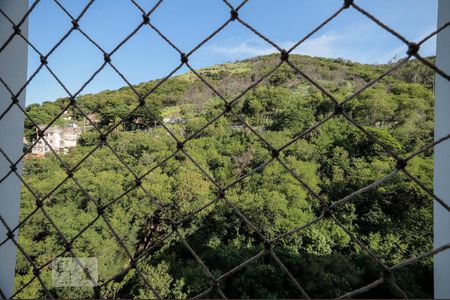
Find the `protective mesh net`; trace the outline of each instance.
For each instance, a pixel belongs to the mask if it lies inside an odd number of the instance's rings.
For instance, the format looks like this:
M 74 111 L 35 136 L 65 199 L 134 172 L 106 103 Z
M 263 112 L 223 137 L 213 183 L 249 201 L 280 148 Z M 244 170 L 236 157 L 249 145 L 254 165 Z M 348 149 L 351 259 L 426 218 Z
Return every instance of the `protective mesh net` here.
M 35 207 L 15 227 L 7 223 L 1 214 L 0 221 L 6 230 L 7 238 L 0 242 L 0 247 L 9 241 L 15 244 L 18 251 L 31 265 L 34 275 L 14 292 L 13 298 L 33 282 L 38 281 L 45 295 L 51 298 L 58 296 L 56 291 L 41 277 L 55 258 L 68 256 L 77 258 L 72 246 L 84 238 L 83 234 L 98 223 L 103 222 L 113 239 L 128 258 L 128 264 L 112 277 L 97 283 L 87 270 L 85 275 L 94 283 L 92 287 L 97 297 L 102 297 L 102 288 L 113 282 L 118 282 L 131 271 L 138 275 L 155 297 L 162 298 L 159 291 L 154 287 L 153 280 L 158 280 L 142 273 L 141 262 L 160 249 L 169 240 L 177 239 L 199 265 L 199 271 L 204 272 L 207 288 L 195 297 L 227 297 L 220 286 L 222 282 L 247 267 L 251 268 L 261 258 L 269 256 L 273 262 L 298 291 L 298 297 L 309 298 L 308 292 L 301 281 L 291 272 L 274 249 L 285 240 L 324 220 L 332 220 L 382 271 L 379 278 L 365 286 L 340 294 L 342 298 L 352 297 L 385 284 L 398 296 L 406 298 L 406 294 L 395 280 L 395 272 L 404 267 L 448 249 L 450 243 L 394 265 L 388 265 L 378 258 L 368 246 L 341 221 L 338 208 L 362 194 L 376 188 L 401 173 L 412 181 L 449 212 L 449 206 L 407 168 L 409 161 L 448 139 L 448 135 L 406 156 L 400 156 L 390 147 L 351 117 L 351 108 L 346 104 L 414 58 L 445 79 L 450 81 L 450 76 L 419 54 L 420 47 L 450 24 L 446 24 L 419 41 L 411 41 L 350 0 L 345 0 L 342 6 L 313 30 L 288 49 L 284 49 L 246 22 L 239 13 L 248 1 L 235 6 L 223 0 L 230 12 L 229 18 L 220 26 L 189 51 L 184 52 L 151 22 L 151 17 L 164 0 L 159 1 L 147 12 L 135 0 L 130 0 L 142 15 L 142 22 L 108 53 L 98 43 L 85 32 L 80 21 L 96 0 L 90 0 L 78 16 L 72 15 L 59 0 L 53 0 L 65 14 L 72 27 L 47 53 L 40 52 L 21 31 L 21 26 L 40 4 L 39 0 L 32 3 L 20 22 L 16 23 L 1 9 L 0 14 L 9 21 L 14 33 L 0 46 L 0 55 L 15 38 L 26 42 L 31 50 L 40 55 L 40 64 L 18 91 L 12 90 L 1 77 L 0 82 L 8 91 L 11 97 L 9 106 L 0 115 L 1 120 L 13 109 L 18 108 L 37 129 L 38 137 L 17 161 L 12 159 L 0 148 L 2 159 L 7 161 L 11 170 L 1 178 L 0 184 L 10 176 L 17 176 L 28 191 L 35 199 Z M 339 101 L 335 96 L 292 61 L 290 54 L 317 32 L 348 8 L 363 15 L 406 45 L 408 49 L 406 56 L 395 63 L 386 71 L 357 90 L 343 101 Z M 155 119 L 175 142 L 170 154 L 141 175 L 133 169 L 109 142 L 110 135 L 137 111 L 149 104 L 145 101 L 184 65 L 222 102 L 220 112 L 187 137 L 181 137 L 162 121 Z M 337 118 L 351 124 L 372 142 L 380 146 L 397 163 L 390 173 L 342 198 L 331 203 L 319 195 L 283 158 L 283 152 L 291 145 L 321 128 L 325 123 Z M 268 78 L 282 66 L 290 68 L 324 95 L 334 107 L 334 111 L 321 121 L 296 135 L 288 142 L 280 146 L 275 146 L 233 109 L 236 104 L 262 82 Z M 270 238 L 266 237 L 236 203 L 228 199 L 228 193 L 237 185 L 245 180 L 253 180 L 252 176 L 272 164 L 277 164 L 287 171 L 298 184 L 318 202 L 322 212 L 306 224 Z M 279 61 L 261 77 L 256 79 L 237 96 L 230 99 L 217 89 L 199 72 L 190 65 L 190 57 L 231 23 L 242 25 L 279 51 Z M 213 209 L 217 203 L 224 203 L 254 232 L 261 245 L 262 250 L 241 262 L 228 271 L 217 276 L 209 269 L 182 230 L 190 220 L 207 209 Z M 269 159 L 227 185 L 217 181 L 189 151 L 189 143 L 219 120 L 223 116 L 228 116 L 236 120 L 261 142 L 270 155 Z M 114 64 L 114 54 L 141 30 L 152 30 L 180 55 L 180 60 L 177 66 L 148 91 L 140 92 Z M 200 174 L 213 184 L 215 197 L 210 202 L 202 204 L 180 218 L 173 214 L 172 206 L 157 198 L 142 182 L 161 166 L 179 155 L 183 155 L 196 167 Z M 100 127 L 77 103 L 77 98 L 106 66 L 111 67 L 136 95 L 138 102 L 125 116 L 105 129 Z M 144 194 L 157 209 L 170 228 L 139 249 L 131 249 L 126 239 L 116 229 L 106 213 L 126 196 L 135 191 Z M 71 93 L 64 83 L 52 69 L 49 58 L 74 32 L 80 33 L 103 54 L 104 60 L 101 65 L 75 93 Z M 99 148 L 108 148 L 120 165 L 128 171 L 134 182 L 127 191 L 106 202 L 94 197 L 91 190 L 83 186 L 76 174 Z M 69 165 L 45 138 L 46 131 L 70 109 L 84 117 L 98 136 L 98 142 L 84 158 Z M 70 100 L 51 122 L 44 127 L 32 118 L 24 107 L 17 100 L 42 69 L 47 70 L 66 92 Z M 82 226 L 80 231 L 68 238 L 58 226 L 59 222 L 47 212 L 46 203 L 57 190 L 68 184 L 72 184 L 87 198 L 98 214 L 95 219 Z M 44 142 L 61 165 L 65 174 L 58 185 L 50 189 L 43 195 L 34 191 L 17 169 L 18 163 L 40 142 Z M 58 255 L 52 257 L 44 264 L 39 264 L 17 240 L 17 234 L 35 214 L 42 214 L 65 247 Z M 82 261 L 77 259 L 77 263 L 82 267 Z

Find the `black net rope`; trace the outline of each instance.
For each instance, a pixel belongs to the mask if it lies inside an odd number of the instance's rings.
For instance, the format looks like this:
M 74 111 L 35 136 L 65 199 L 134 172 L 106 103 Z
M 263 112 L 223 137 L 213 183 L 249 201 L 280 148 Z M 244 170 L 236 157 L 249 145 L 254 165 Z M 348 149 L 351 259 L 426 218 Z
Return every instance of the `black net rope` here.
M 10 169 L 0 180 L 0 184 L 10 176 L 16 176 L 35 199 L 35 208 L 14 227 L 10 226 L 0 213 L 0 222 L 7 232 L 7 238 L 0 242 L 0 247 L 9 241 L 13 242 L 20 253 L 32 266 L 34 276 L 16 291 L 12 299 L 37 279 L 48 298 L 56 297 L 41 277 L 41 272 L 56 258 L 70 254 L 83 269 L 93 284 L 98 298 L 100 288 L 111 282 L 120 279 L 133 268 L 157 298 L 161 298 L 152 281 L 141 272 L 139 262 L 175 235 L 194 258 L 211 282 L 209 287 L 195 297 L 203 297 L 213 292 L 223 298 L 227 297 L 221 289 L 221 281 L 244 268 L 264 255 L 270 255 L 298 291 L 298 297 L 309 298 L 307 291 L 273 250 L 280 241 L 326 219 L 331 220 L 347 234 L 383 271 L 380 278 L 369 284 L 340 296 L 346 298 L 358 295 L 385 283 L 400 297 L 407 298 L 406 294 L 396 283 L 393 275 L 398 269 L 446 250 L 450 248 L 450 243 L 392 266 L 384 264 L 361 239 L 350 231 L 336 216 L 336 208 L 362 194 L 381 185 L 401 172 L 414 182 L 439 204 L 450 212 L 450 207 L 419 179 L 408 171 L 408 161 L 450 138 L 449 134 L 415 152 L 403 157 L 399 155 L 351 117 L 347 103 L 378 82 L 401 67 L 413 57 L 447 80 L 450 76 L 419 54 L 421 45 L 447 27 L 448 23 L 432 32 L 420 41 L 411 41 L 350 0 L 345 0 L 340 8 L 287 50 L 282 48 L 240 17 L 239 12 L 249 1 L 244 1 L 235 7 L 226 0 L 222 1 L 230 10 L 229 18 L 189 51 L 184 52 L 151 22 L 151 16 L 164 0 L 159 0 L 149 11 L 145 11 L 136 1 L 130 0 L 142 15 L 142 22 L 109 52 L 105 50 L 83 30 L 80 21 L 95 1 L 90 0 L 78 16 L 72 15 L 59 0 L 53 0 L 73 25 L 47 53 L 42 53 L 22 34 L 21 27 L 41 1 L 37 0 L 30 5 L 28 10 L 17 24 L 0 8 L 0 14 L 7 19 L 13 29 L 13 33 L 0 47 L 0 55 L 13 39 L 22 39 L 40 58 L 40 64 L 18 91 L 14 92 L 1 77 L 0 82 L 11 95 L 10 104 L 0 114 L 0 120 L 4 118 L 12 108 L 17 107 L 38 130 L 38 138 L 15 162 L 0 148 L 1 157 L 8 162 Z M 356 91 L 341 102 L 298 66 L 291 61 L 289 56 L 294 50 L 347 9 L 351 9 L 363 15 L 406 45 L 408 49 L 404 58 L 393 64 L 391 68 Z M 181 139 L 162 121 L 157 122 L 172 137 L 177 146 L 172 153 L 142 175 L 138 175 L 114 149 L 108 141 L 109 135 L 136 111 L 147 105 L 146 99 L 183 66 L 187 67 L 209 90 L 223 102 L 222 110 L 188 137 Z M 389 174 L 342 198 L 329 203 L 321 197 L 281 158 L 281 154 L 289 147 L 338 115 L 361 131 L 368 139 L 377 144 L 398 163 Z M 206 204 L 178 220 L 167 213 L 167 218 L 172 228 L 156 242 L 138 251 L 131 251 L 104 213 L 133 190 L 141 190 L 163 213 L 169 208 L 142 185 L 142 180 L 177 154 L 184 154 L 216 188 L 216 197 Z M 282 66 L 288 66 L 323 94 L 334 106 L 334 111 L 321 121 L 302 132 L 298 132 L 289 142 L 279 147 L 275 147 L 237 113 L 232 108 L 250 91 Z M 310 222 L 268 240 L 233 202 L 227 199 L 227 193 L 232 187 L 271 164 L 280 164 L 321 206 L 323 212 Z M 191 66 L 189 59 L 202 46 L 233 22 L 241 24 L 279 52 L 279 61 L 275 66 L 232 99 L 228 99 Z M 214 276 L 190 244 L 179 228 L 197 214 L 220 201 L 225 202 L 259 237 L 263 250 L 218 277 Z M 212 178 L 188 151 L 185 145 L 224 115 L 232 116 L 241 122 L 271 153 L 271 158 L 226 186 Z M 126 77 L 114 64 L 114 54 L 144 27 L 152 30 L 180 55 L 180 63 L 146 93 L 139 93 Z M 77 103 L 77 97 L 85 88 L 106 66 L 110 66 L 139 99 L 138 105 L 110 127 L 102 130 Z M 72 246 L 76 240 L 81 239 L 84 232 L 101 220 L 105 223 L 112 236 L 128 257 L 129 262 L 120 273 L 100 283 L 95 280 L 72 251 Z M 85 161 L 100 147 L 106 147 L 133 176 L 135 184 L 122 194 L 107 203 L 103 203 L 91 195 L 74 175 Z M 58 47 L 76 30 L 103 54 L 104 61 L 80 88 L 72 93 L 54 72 L 48 60 Z M 45 138 L 45 133 L 68 109 L 73 109 L 86 119 L 98 136 L 98 144 L 84 157 L 72 167 L 68 166 L 58 153 Z M 69 240 L 46 211 L 45 203 L 62 185 L 72 181 L 97 209 L 98 215 Z M 30 83 L 42 69 L 46 69 L 65 91 L 71 101 L 43 129 L 19 103 L 18 99 Z M 59 184 L 44 195 L 37 194 L 18 171 L 17 166 L 39 141 L 43 141 L 63 167 L 66 175 Z M 63 251 L 44 264 L 38 266 L 17 241 L 17 232 L 32 216 L 40 211 L 66 246 Z

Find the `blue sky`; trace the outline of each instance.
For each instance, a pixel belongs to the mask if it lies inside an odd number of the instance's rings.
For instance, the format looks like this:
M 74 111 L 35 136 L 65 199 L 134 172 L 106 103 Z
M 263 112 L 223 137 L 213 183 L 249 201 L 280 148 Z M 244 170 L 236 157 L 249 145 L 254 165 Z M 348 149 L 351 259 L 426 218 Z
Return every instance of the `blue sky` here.
M 337 58 L 341 57 L 365 63 L 384 63 L 396 56 L 402 56 L 406 50 L 405 45 L 353 9 L 348 9 L 302 45 L 295 49 L 294 53 Z M 287 48 L 313 29 L 341 6 L 342 0 L 250 0 L 240 11 L 239 16 L 245 21 L 282 47 Z M 165 0 L 151 16 L 151 22 L 182 50 L 188 52 L 205 37 L 226 21 L 229 16 L 229 8 L 220 0 Z M 111 57 L 114 64 L 133 84 L 166 76 L 179 62 L 179 55 L 147 25 Z M 96 0 L 80 21 L 80 27 L 106 51 L 110 51 L 142 21 L 141 12 L 128 0 Z M 437 0 L 354 0 L 357 4 L 370 12 L 410 40 L 419 40 L 436 28 Z M 275 49 L 239 23 L 233 22 L 190 57 L 190 64 L 197 68 L 275 52 Z M 103 54 L 78 32 L 74 32 L 49 58 L 49 65 L 71 92 L 76 92 L 103 62 Z M 30 16 L 29 39 L 42 53 L 46 53 L 72 27 L 70 20 L 52 0 L 42 0 Z M 68 95 L 44 68 L 30 84 L 27 90 L 27 104 L 52 100 Z M 126 84 L 108 65 L 84 90 L 81 94 L 98 92 L 107 89 L 116 89 Z M 88 0 L 60 0 L 72 15 L 77 16 L 86 4 Z M 30 48 L 29 55 L 29 75 L 39 66 L 39 56 Z M 435 40 L 432 39 L 422 46 L 421 55 L 432 55 L 435 50 Z M 136 0 L 147 11 L 155 4 L 155 0 Z M 230 1 L 234 6 L 240 1 Z M 188 71 L 185 67 L 177 73 Z

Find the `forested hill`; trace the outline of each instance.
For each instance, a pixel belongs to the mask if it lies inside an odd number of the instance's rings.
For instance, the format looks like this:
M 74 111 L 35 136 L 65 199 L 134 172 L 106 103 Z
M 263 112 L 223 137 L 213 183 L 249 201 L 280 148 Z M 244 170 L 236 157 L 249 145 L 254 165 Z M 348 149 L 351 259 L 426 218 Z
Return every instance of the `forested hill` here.
M 336 98 L 341 100 L 377 77 L 390 68 L 391 64 L 379 65 L 365 65 L 341 59 L 333 59 L 319 58 L 297 55 L 291 55 L 290 60 L 306 74 L 333 94 Z M 147 99 L 148 107 L 140 110 L 137 114 L 151 116 L 144 110 L 149 110 L 161 117 L 175 115 L 186 114 L 190 117 L 204 111 L 205 107 L 217 96 L 192 72 L 170 78 L 151 93 Z M 245 89 L 266 74 L 279 63 L 279 55 L 268 55 L 233 63 L 228 63 L 197 70 L 215 89 L 229 100 L 237 96 Z M 87 114 L 96 113 L 103 126 L 110 125 L 121 118 L 138 105 L 138 98 L 130 87 L 126 86 L 117 90 L 108 90 L 95 94 L 82 95 L 77 98 L 77 104 L 82 111 Z M 275 93 L 291 92 L 298 95 L 305 94 L 318 94 L 317 90 L 305 79 L 300 76 L 289 66 L 284 65 L 261 83 L 256 90 L 261 91 L 268 88 Z M 407 63 L 405 67 L 394 73 L 364 96 L 368 97 L 384 89 L 386 93 L 390 93 L 395 85 L 403 83 L 416 83 L 428 89 L 432 88 L 434 78 L 432 70 L 415 61 Z M 62 98 L 55 101 L 45 101 L 41 104 L 32 104 L 27 107 L 27 111 L 37 124 L 48 124 L 69 102 L 69 98 Z M 134 85 L 133 89 L 143 95 L 150 91 L 161 82 L 159 79 Z M 33 140 L 35 133 L 31 120 L 26 120 L 27 137 Z M 72 113 L 80 119 L 80 111 L 71 109 Z M 243 107 L 239 104 L 238 109 Z
M 68 240 L 77 236 L 71 248 L 79 257 L 98 257 L 100 282 L 105 282 L 129 265 L 130 260 L 101 218 L 78 237 L 79 232 L 99 216 L 92 199 L 106 206 L 104 214 L 133 255 L 140 258 L 140 270 L 151 282 L 163 298 L 191 298 L 209 287 L 211 281 L 177 235 L 166 236 L 173 230 L 169 219 L 186 220 L 180 230 L 211 273 L 217 278 L 264 249 L 258 232 L 271 239 L 309 222 L 321 214 L 323 209 L 311 191 L 330 204 L 391 173 L 397 163 L 380 146 L 367 139 L 361 131 L 340 116 L 336 116 L 281 151 L 279 158 L 288 168 L 288 172 L 277 160 L 265 165 L 272 158 L 270 150 L 255 134 L 242 125 L 241 119 L 274 147 L 282 147 L 304 131 L 333 113 L 334 105 L 326 96 L 285 64 L 241 97 L 233 109 L 200 132 L 194 134 L 223 110 L 225 104 L 191 72 L 168 79 L 149 95 L 146 105 L 127 115 L 140 103 L 130 87 L 77 97 L 76 104 L 83 112 L 98 120 L 99 129 L 105 131 L 120 120 L 125 120 L 108 135 L 108 145 L 97 148 L 99 133 L 93 129 L 82 134 L 77 146 L 60 156 L 89 197 L 70 179 L 58 186 L 67 175 L 60 162 L 50 153 L 41 159 L 24 160 L 24 179 L 35 194 L 43 196 L 58 187 L 44 202 L 45 210 Z M 392 265 L 432 249 L 432 200 L 421 188 L 400 173 L 381 185 L 335 207 L 333 214 L 348 230 L 366 244 L 383 263 Z M 411 61 L 347 103 L 343 109 L 367 131 L 403 157 L 433 140 L 433 73 L 417 61 Z M 381 277 L 382 268 L 330 219 L 324 220 L 281 239 L 272 249 L 310 296 L 316 298 L 333 298 L 366 285 Z M 220 281 L 220 288 L 228 298 L 298 298 L 302 296 L 273 259 L 266 255 Z M 341 101 L 387 70 L 393 65 L 364 65 L 348 61 L 292 55 L 289 60 Z M 238 62 L 209 67 L 196 71 L 229 101 L 280 63 L 278 55 L 268 55 Z M 45 264 L 67 247 L 42 213 L 36 213 L 20 228 L 19 241 L 38 265 Z M 432 297 L 432 258 L 426 258 L 393 273 L 396 283 L 412 298 Z M 152 298 L 156 297 L 134 269 L 101 287 L 101 294 L 106 298 Z M 68 103 L 68 99 L 30 105 L 25 109 L 37 124 L 47 124 Z M 407 170 L 432 189 L 432 151 L 428 150 L 409 162 Z M 16 290 L 33 278 L 33 270 L 23 257 L 18 255 Z M 384 283 L 359 296 L 366 298 L 390 298 L 398 296 L 390 284 Z M 56 296 L 70 298 L 96 297 L 90 288 L 74 289 L 52 288 Z M 24 186 L 22 193 L 21 220 L 35 210 L 35 198 Z M 45 296 L 38 281 L 34 280 L 17 296 L 25 298 Z M 172 156 L 178 145 L 157 119 L 181 140 L 190 137 L 183 150 Z M 157 80 L 133 86 L 140 93 L 146 94 L 161 82 Z M 232 184 L 224 198 L 208 206 L 220 193 L 210 178 L 223 187 Z M 83 116 L 78 110 L 70 109 L 71 122 L 83 123 Z M 35 128 L 26 120 L 26 136 L 31 143 L 35 137 Z M 43 268 L 42 277 L 51 287 L 51 269 Z M 137 187 L 132 172 L 140 176 L 147 174 Z M 255 227 L 250 227 L 234 209 L 239 210 Z M 298 177 L 311 188 L 310 192 L 299 183 Z M 252 174 L 234 185 L 237 178 Z M 213 292 L 206 297 L 219 297 Z M 58 119 L 57 124 L 70 121 Z

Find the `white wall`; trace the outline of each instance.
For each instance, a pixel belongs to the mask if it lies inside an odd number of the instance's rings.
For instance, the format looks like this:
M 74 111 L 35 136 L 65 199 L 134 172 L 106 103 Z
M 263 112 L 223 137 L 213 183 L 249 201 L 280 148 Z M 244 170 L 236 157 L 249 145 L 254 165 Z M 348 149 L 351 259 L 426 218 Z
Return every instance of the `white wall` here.
M 14 92 L 18 91 L 22 85 L 26 82 L 27 62 L 27 45 L 20 37 L 16 36 L 11 42 L 0 54 L 0 76 L 9 86 Z M 13 161 L 17 160 L 22 155 L 24 123 L 24 115 L 15 106 L 0 122 L 0 146 Z M 21 184 L 18 178 L 14 175 L 8 177 L 0 185 L 0 213 L 10 227 L 15 227 L 18 223 L 19 217 L 20 195 Z M 9 241 L 0 248 L 0 264 L 1 268 L 0 277 L 0 287 L 6 296 L 12 295 L 16 257 L 16 248 L 12 242 Z M 9 16 L 17 24 L 28 9 L 28 0 L 0 0 L 0 6 Z M 13 31 L 11 25 L 4 17 L 0 17 L 0 46 L 7 40 Z M 11 98 L 9 93 L 0 83 L 0 112 L 3 112 L 11 102 Z M 9 164 L 4 157 L 0 153 L 0 176 L 3 177 L 10 169 Z M 6 236 L 5 227 L 0 223 L 0 240 L 4 240 Z M 21 28 L 23 34 L 27 37 L 28 29 L 28 25 L 26 21 Z M 23 92 L 19 98 L 19 103 L 24 106 L 25 104 L 25 93 Z M 21 163 L 17 167 L 21 173 Z
M 434 181 L 434 193 L 450 205 L 450 139 L 435 146 Z M 436 79 L 435 125 L 435 141 L 450 133 L 450 82 L 437 74 Z M 450 298 L 450 251 L 448 250 L 437 254 L 434 258 L 435 298 Z M 450 213 L 436 202 L 434 202 L 434 248 L 450 243 Z M 446 74 L 450 74 L 450 27 L 447 28 L 439 33 L 437 39 L 437 59 L 436 63 Z M 439 27 L 450 21 L 450 0 L 439 0 L 438 27 Z

